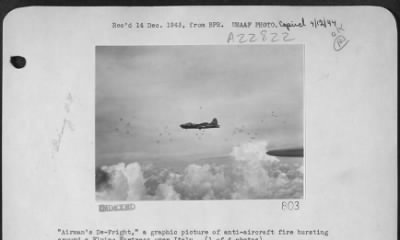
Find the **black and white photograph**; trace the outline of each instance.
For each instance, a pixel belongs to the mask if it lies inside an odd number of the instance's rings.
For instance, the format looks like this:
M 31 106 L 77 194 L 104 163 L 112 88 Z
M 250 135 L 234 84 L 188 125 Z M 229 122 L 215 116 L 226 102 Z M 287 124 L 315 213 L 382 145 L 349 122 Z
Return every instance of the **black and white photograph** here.
M 44 240 L 277 240 L 397 239 L 398 177 L 398 60 L 397 27 L 393 12 L 378 6 L 312 6 L 308 5 L 206 6 L 155 6 L 104 5 L 89 7 L 29 6 L 9 11 L 3 21 L 2 173 L 3 203 L 3 239 L 24 240 L 28 237 Z
M 304 158 L 304 46 L 300 44 L 286 45 L 242 45 L 120 46 L 97 46 L 95 52 L 95 185 L 97 201 L 203 200 L 304 199 Z

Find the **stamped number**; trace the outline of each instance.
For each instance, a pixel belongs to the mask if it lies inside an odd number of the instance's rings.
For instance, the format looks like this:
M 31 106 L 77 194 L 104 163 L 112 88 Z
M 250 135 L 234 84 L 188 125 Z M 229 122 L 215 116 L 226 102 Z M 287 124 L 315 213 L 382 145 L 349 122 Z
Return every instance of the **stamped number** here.
M 300 210 L 300 202 L 298 201 L 282 201 L 281 207 L 283 211 L 293 211 Z

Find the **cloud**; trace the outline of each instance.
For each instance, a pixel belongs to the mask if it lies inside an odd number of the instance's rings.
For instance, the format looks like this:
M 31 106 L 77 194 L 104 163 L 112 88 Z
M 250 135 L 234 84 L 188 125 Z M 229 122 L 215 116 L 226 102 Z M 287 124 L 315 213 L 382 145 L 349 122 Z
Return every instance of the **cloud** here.
M 242 144 L 238 146 L 233 147 L 233 149 L 231 153 L 231 156 L 233 156 L 235 160 L 240 161 L 260 161 L 277 162 L 280 160 L 279 159 L 275 157 L 267 155 L 266 153 L 267 149 L 267 141 L 257 141 L 253 142 L 250 142 Z
M 281 163 L 278 158 L 266 155 L 267 141 L 258 141 L 256 142 L 246 143 L 233 147 L 231 154 L 233 161 L 221 165 L 213 164 L 190 164 L 182 172 L 175 172 L 166 168 L 158 169 L 152 165 L 142 166 L 137 162 L 126 165 L 122 163 L 110 166 L 103 166 L 99 172 L 107 177 L 103 177 L 102 187 L 96 188 L 96 195 L 98 200 L 191 200 L 226 199 L 266 199 L 289 198 L 301 198 L 303 194 L 303 177 L 304 171 L 303 167 L 296 164 Z
M 223 167 L 218 166 L 214 166 L 207 164 L 204 165 L 190 164 L 184 171 L 181 181 L 177 182 L 176 187 L 177 190 L 182 193 L 183 199 L 212 199 L 228 197 L 227 195 L 227 191 L 229 188 L 229 182 L 227 181 Z
M 146 190 L 144 184 L 144 179 L 142 173 L 141 166 L 137 163 L 133 163 L 126 166 L 122 163 L 110 166 L 105 166 L 101 167 L 101 170 L 107 173 L 110 177 L 108 184 L 110 187 L 106 188 L 96 196 L 99 198 L 105 200 L 141 200 L 145 194 Z
M 179 200 L 180 198 L 180 194 L 175 191 L 173 185 L 163 183 L 159 185 L 156 192 L 156 199 L 165 200 Z

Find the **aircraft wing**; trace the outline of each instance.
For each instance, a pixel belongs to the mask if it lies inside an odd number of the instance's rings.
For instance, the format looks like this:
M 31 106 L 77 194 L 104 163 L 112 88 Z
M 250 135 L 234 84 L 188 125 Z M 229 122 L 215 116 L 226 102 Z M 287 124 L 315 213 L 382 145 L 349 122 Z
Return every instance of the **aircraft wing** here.
M 304 155 L 304 149 L 302 148 L 294 148 L 292 149 L 283 149 L 271 150 L 267 152 L 267 154 L 272 156 L 289 157 L 303 157 Z

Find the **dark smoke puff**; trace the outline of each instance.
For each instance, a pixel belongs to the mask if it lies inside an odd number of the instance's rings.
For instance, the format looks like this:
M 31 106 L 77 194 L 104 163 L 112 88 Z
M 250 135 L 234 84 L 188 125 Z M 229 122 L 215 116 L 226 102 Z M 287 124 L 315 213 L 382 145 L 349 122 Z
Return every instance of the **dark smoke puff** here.
M 152 196 L 156 195 L 156 192 L 161 182 L 154 176 L 146 180 L 144 184 L 146 189 L 147 194 L 151 195 Z
M 98 192 L 111 187 L 110 180 L 110 174 L 98 167 L 96 167 L 95 176 L 95 184 L 96 192 Z

